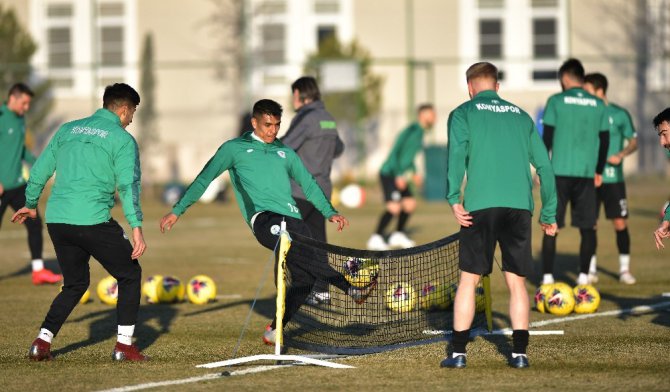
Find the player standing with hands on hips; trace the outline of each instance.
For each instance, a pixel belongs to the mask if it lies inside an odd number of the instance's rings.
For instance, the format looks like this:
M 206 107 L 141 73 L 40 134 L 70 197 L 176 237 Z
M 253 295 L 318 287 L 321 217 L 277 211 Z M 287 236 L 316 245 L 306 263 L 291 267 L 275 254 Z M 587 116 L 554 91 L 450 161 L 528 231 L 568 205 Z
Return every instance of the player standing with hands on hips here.
M 551 160 L 555 175 L 558 200 L 556 216 L 559 229 L 565 226 L 565 217 L 568 201 L 571 205 L 571 225 L 580 229 L 581 239 L 579 253 L 580 265 L 577 285 L 588 284 L 588 274 L 591 257 L 595 254 L 596 240 L 596 188 L 601 186 L 609 145 L 609 122 L 605 112 L 605 103 L 600 99 L 590 94 L 583 89 L 585 73 L 581 62 L 576 59 L 569 59 L 563 63 L 558 72 L 563 92 L 549 97 L 543 116 L 544 133 L 543 138 L 547 151 L 551 152 Z M 545 235 L 542 242 L 543 284 L 554 284 L 553 275 L 557 237 Z
M 126 84 L 118 83 L 106 87 L 103 97 L 103 107 L 89 117 L 67 123 L 61 126 L 32 168 L 26 191 L 26 205 L 12 217 L 12 221 L 22 223 L 37 216 L 36 208 L 45 184 L 57 172 L 46 210 L 46 223 L 64 278 L 63 290 L 56 296 L 29 353 L 29 358 L 36 361 L 53 359 L 50 350 L 52 341 L 90 284 L 89 259 L 93 256 L 118 282 L 117 320 L 118 326 L 117 342 L 112 353 L 112 360 L 142 361 L 147 359 L 132 342 L 140 302 L 141 268 L 137 260 L 146 249 L 142 231 L 143 216 L 140 204 L 140 163 L 136 140 L 124 129 L 132 122 L 140 97 L 134 89 Z M 114 193 L 118 191 L 125 216 L 132 229 L 132 246 L 121 226 L 111 216 L 110 211 L 114 204 Z
M 464 103 L 450 113 L 448 125 L 447 199 L 460 226 L 459 266 L 461 273 L 454 304 L 454 316 L 451 355 L 441 362 L 441 367 L 462 368 L 466 367 L 466 348 L 475 311 L 475 290 L 481 276 L 491 274 L 495 247 L 499 243 L 502 254 L 502 267 L 510 294 L 509 309 L 513 332 L 513 349 L 509 364 L 517 369 L 529 366 L 526 350 L 528 344 L 529 300 L 524 278 L 533 271 L 531 243 L 531 216 L 534 211 L 530 165 L 535 167 L 540 178 L 542 207 L 539 221 L 546 236 L 554 236 L 557 229 L 555 216 L 557 201 L 554 175 L 546 150 L 530 116 L 513 104 L 498 97 L 498 70 L 492 63 L 480 62 L 471 66 L 466 73 L 470 101 Z M 461 202 L 461 185 L 467 171 L 467 182 Z

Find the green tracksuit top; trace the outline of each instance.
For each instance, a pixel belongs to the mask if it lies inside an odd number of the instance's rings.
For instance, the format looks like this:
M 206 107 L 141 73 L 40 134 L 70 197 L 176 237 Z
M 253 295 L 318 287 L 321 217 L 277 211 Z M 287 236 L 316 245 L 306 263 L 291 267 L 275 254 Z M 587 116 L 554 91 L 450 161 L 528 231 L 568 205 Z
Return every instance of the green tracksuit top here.
M 251 131 L 223 143 L 185 192 L 181 199 L 175 204 L 172 211 L 175 215 L 180 216 L 194 203 L 200 198 L 210 183 L 222 173 L 228 169 L 239 207 L 246 222 L 251 228 L 251 219 L 256 213 L 268 211 L 300 219 L 300 212 L 291 194 L 290 178 L 295 180 L 301 187 L 308 200 L 327 218 L 337 214 L 312 175 L 307 170 L 295 151 L 277 139 L 270 145 L 254 138 Z
M 617 154 L 624 149 L 624 141 L 636 137 L 636 134 L 631 117 L 627 110 L 613 103 L 609 103 L 606 107 L 606 113 L 609 124 L 609 144 L 607 157 Z M 606 163 L 603 173 L 603 183 L 618 183 L 624 181 L 623 172 L 623 161 L 618 165 L 613 165 Z
M 594 178 L 598 157 L 599 141 L 599 132 L 609 130 L 608 118 L 605 113 L 605 103 L 597 97 L 591 95 L 581 88 L 572 88 L 550 97 L 546 105 L 543 117 L 543 124 L 554 127 L 551 159 L 554 170 L 556 176 L 561 176 L 585 178 Z
M 380 170 L 381 174 L 388 176 L 400 176 L 406 173 L 407 171 L 416 172 L 414 161 L 416 155 L 423 147 L 424 130 L 418 122 L 414 122 L 402 131 L 397 138 L 393 147 L 390 153 Z
M 56 172 L 55 181 L 47 204 L 46 215 L 46 223 L 63 223 L 77 225 L 93 225 L 109 221 L 111 217 L 110 211 L 114 205 L 114 193 L 118 190 L 125 217 L 132 228 L 141 227 L 143 218 L 140 203 L 140 170 L 139 153 L 135 139 L 122 127 L 119 117 L 114 113 L 106 109 L 99 109 L 92 116 L 67 123 L 61 126 L 32 168 L 26 191 L 26 207 L 35 209 L 44 186 L 50 177 Z
M 25 146 L 25 121 L 23 116 L 18 116 L 4 104 L 0 108 L 0 182 L 5 190 L 10 190 L 15 189 L 25 184 L 25 180 L 22 174 L 22 161 L 32 164 L 35 162 L 35 158 Z
M 533 184 L 529 164 L 533 165 L 541 179 L 541 195 L 542 205 L 540 221 L 544 223 L 554 223 L 557 204 L 557 196 L 555 186 L 555 179 L 546 149 L 530 116 L 515 105 L 500 98 L 496 92 L 489 90 L 481 92 L 469 101 L 462 104 L 450 113 L 448 124 L 447 201 L 452 205 L 460 203 L 461 185 L 467 170 L 467 183 L 464 193 L 464 208 L 470 212 L 488 208 L 503 207 L 528 210 L 533 214 L 534 206 L 532 191 Z

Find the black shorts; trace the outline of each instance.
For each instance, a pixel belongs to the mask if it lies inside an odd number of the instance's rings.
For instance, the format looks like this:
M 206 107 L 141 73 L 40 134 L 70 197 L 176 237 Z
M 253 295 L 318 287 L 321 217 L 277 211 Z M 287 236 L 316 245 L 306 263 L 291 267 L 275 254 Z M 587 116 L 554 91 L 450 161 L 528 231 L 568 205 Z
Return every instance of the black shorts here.
M 601 204 L 604 205 L 606 219 L 624 218 L 628 218 L 628 209 L 627 204 L 625 182 L 619 182 L 615 183 L 602 184 L 602 186 L 596 189 L 596 213 L 599 217 L 600 208 Z
M 473 224 L 469 227 L 461 227 L 460 232 L 459 268 L 463 271 L 480 275 L 486 275 L 491 274 L 496 243 L 500 244 L 502 255 L 502 270 L 521 276 L 526 276 L 533 272 L 531 242 L 531 211 L 519 209 L 496 207 L 471 212 Z
M 400 202 L 402 198 L 413 197 L 413 195 L 410 189 L 409 185 L 403 190 L 399 190 L 396 185 L 395 180 L 395 176 L 391 176 L 380 174 L 380 178 L 383 190 L 384 196 L 384 200 L 387 202 L 392 201 L 396 202 Z
M 558 227 L 561 228 L 565 226 L 565 218 L 568 201 L 571 207 L 571 226 L 585 229 L 594 227 L 597 219 L 596 208 L 596 196 L 594 180 L 590 178 L 556 176 L 556 186 L 558 197 L 558 201 L 556 217 Z

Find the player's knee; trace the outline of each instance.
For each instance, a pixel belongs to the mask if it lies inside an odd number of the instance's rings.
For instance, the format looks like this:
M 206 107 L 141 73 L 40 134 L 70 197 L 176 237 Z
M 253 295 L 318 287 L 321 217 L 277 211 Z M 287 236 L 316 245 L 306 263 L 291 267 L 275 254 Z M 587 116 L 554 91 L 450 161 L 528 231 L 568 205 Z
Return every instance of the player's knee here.
M 386 205 L 386 210 L 393 215 L 396 216 L 400 213 L 401 209 L 401 204 L 398 202 L 388 202 Z
M 617 231 L 621 231 L 626 229 L 627 227 L 626 220 L 621 218 L 617 218 L 619 219 L 614 219 L 613 222 L 614 229 Z
M 407 213 L 413 213 L 416 207 L 416 199 L 412 198 L 406 198 L 402 200 L 402 207 L 403 211 Z

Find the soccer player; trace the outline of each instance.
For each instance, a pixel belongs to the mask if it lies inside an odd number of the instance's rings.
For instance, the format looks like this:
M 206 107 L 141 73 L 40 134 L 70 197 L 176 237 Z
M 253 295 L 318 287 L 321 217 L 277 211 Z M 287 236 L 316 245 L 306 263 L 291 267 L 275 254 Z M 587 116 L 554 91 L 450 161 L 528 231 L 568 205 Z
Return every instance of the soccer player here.
M 670 152 L 670 107 L 660 112 L 653 120 L 654 126 L 658 134 L 660 145 Z M 657 249 L 664 248 L 663 239 L 670 237 L 670 208 L 666 208 L 664 216 L 661 223 L 654 233 L 655 241 Z
M 623 174 L 623 159 L 637 150 L 637 136 L 629 113 L 623 108 L 609 101 L 606 94 L 608 86 L 607 78 L 601 72 L 585 75 L 584 89 L 591 94 L 601 99 L 606 105 L 606 112 L 609 124 L 609 148 L 607 154 L 607 160 L 603 174 L 603 184 L 596 189 L 596 210 L 598 215 L 600 208 L 600 204 L 604 205 L 606 219 L 611 219 L 616 235 L 616 240 L 619 253 L 619 279 L 622 283 L 632 285 L 637 281 L 630 271 L 630 237 L 627 226 L 628 210 L 626 195 L 626 189 Z M 589 271 L 589 283 L 598 283 L 596 252 L 591 259 Z M 624 141 L 628 142 L 624 148 Z M 597 242 L 593 249 L 597 248 Z
M 500 245 L 502 253 L 502 267 L 510 294 L 509 310 L 513 331 L 513 351 L 509 363 L 511 367 L 522 368 L 529 366 L 526 350 L 528 343 L 529 301 L 525 286 L 525 276 L 532 272 L 531 233 L 533 207 L 531 164 L 535 167 L 541 182 L 541 196 L 542 204 L 540 223 L 546 235 L 554 235 L 557 228 L 555 217 L 557 200 L 554 175 L 548 155 L 531 117 L 517 106 L 498 96 L 498 70 L 492 63 L 480 62 L 471 66 L 466 73 L 470 101 L 464 103 L 451 112 L 448 122 L 448 137 L 447 199 L 460 226 L 459 266 L 461 273 L 454 304 L 452 355 L 441 362 L 441 367 L 460 368 L 466 367 L 466 346 L 475 312 L 475 289 L 481 276 L 491 274 L 496 242 Z M 467 171 L 467 183 L 461 202 L 461 184 Z
M 300 211 L 291 195 L 290 179 L 295 180 L 301 187 L 307 200 L 315 206 L 328 220 L 337 224 L 337 230 L 341 231 L 349 222 L 335 210 L 316 181 L 307 170 L 295 151 L 276 139 L 281 124 L 282 108 L 276 101 L 265 99 L 256 102 L 253 107 L 251 123 L 253 131 L 223 143 L 170 212 L 163 217 L 160 223 L 161 233 L 171 229 L 186 210 L 198 200 L 209 184 L 223 172 L 229 170 L 237 201 L 244 218 L 259 243 L 268 249 L 278 252 L 277 246 L 280 223 L 285 220 L 287 230 L 305 236 L 311 236 L 309 227 L 301 218 Z M 312 290 L 315 280 L 322 279 L 334 285 L 352 297 L 358 303 L 364 302 L 376 285 L 376 280 L 364 289 L 356 289 L 339 273 L 330 267 L 325 260 L 321 261 L 315 258 L 293 257 L 293 246 L 287 256 L 287 267 L 291 275 L 291 281 L 286 294 L 283 326 L 287 323 L 305 301 Z M 263 339 L 266 344 L 274 344 L 276 319 L 267 327 Z M 315 268 L 315 262 L 324 264 Z
M 326 196 L 330 201 L 332 190 L 330 176 L 333 160 L 341 155 L 344 150 L 344 145 L 338 134 L 335 120 L 326 110 L 316 80 L 312 77 L 307 76 L 297 79 L 291 86 L 293 96 L 292 103 L 297 115 L 293 119 L 286 134 L 280 139 L 283 144 L 293 149 L 302 160 L 306 168 L 314 177 Z M 295 181 L 291 181 L 292 196 L 295 200 L 304 222 L 308 225 L 313 239 L 326 243 L 326 232 L 325 217 L 308 201 L 302 190 Z M 321 280 L 317 280 L 314 289 L 307 301 L 314 304 L 331 302 L 327 284 Z
M 132 122 L 140 97 L 132 87 L 122 83 L 106 86 L 103 97 L 103 108 L 97 110 L 92 116 L 67 123 L 61 126 L 32 168 L 26 191 L 26 205 L 14 214 L 12 221 L 22 223 L 28 218 L 35 219 L 37 204 L 46 182 L 57 172 L 46 210 L 46 222 L 64 278 L 64 286 L 51 305 L 37 337 L 30 348 L 29 358 L 36 361 L 52 359 L 50 348 L 52 341 L 90 284 L 89 259 L 93 256 L 118 282 L 117 320 L 118 324 L 117 342 L 112 353 L 112 360 L 142 361 L 147 359 L 132 342 L 140 302 L 141 268 L 137 260 L 146 249 L 142 231 L 143 217 L 140 204 L 140 164 L 136 140 L 124 129 Z M 119 194 L 125 216 L 132 229 L 132 245 L 123 229 L 111 216 L 110 211 L 114 204 L 115 190 Z
M 416 171 L 414 163 L 415 156 L 422 148 L 425 131 L 432 129 L 436 116 L 434 108 L 431 104 L 424 104 L 419 106 L 417 111 L 418 115 L 417 121 L 411 124 L 399 134 L 389 155 L 380 170 L 380 179 L 383 190 L 385 203 L 385 210 L 380 218 L 376 232 L 368 239 L 367 248 L 373 250 L 386 250 L 390 247 L 408 248 L 415 246 L 415 242 L 408 238 L 404 230 L 408 220 L 416 207 L 416 201 L 409 185 L 407 175 L 412 174 L 414 184 L 418 186 L 422 185 L 422 178 Z M 386 228 L 394 217 L 398 218 L 396 231 L 389 236 L 387 244 L 384 238 Z
M 9 205 L 16 211 L 25 205 L 25 196 L 26 182 L 22 174 L 22 165 L 24 161 L 30 164 L 35 163 L 35 158 L 25 145 L 25 114 L 29 109 L 34 94 L 28 86 L 22 83 L 17 83 L 10 88 L 7 101 L 0 108 L 0 226 L 6 209 Z M 59 282 L 62 278 L 61 274 L 56 274 L 45 268 L 42 256 L 43 247 L 42 222 L 37 213 L 35 219 L 27 221 L 25 225 L 28 235 L 28 243 L 32 260 L 32 282 L 36 285 L 47 283 L 51 284 Z
M 595 188 L 600 186 L 606 161 L 609 142 L 609 125 L 608 118 L 605 114 L 605 103 L 600 99 L 588 93 L 582 88 L 585 74 L 581 62 L 576 59 L 569 59 L 563 63 L 559 70 L 559 76 L 563 91 L 550 97 L 545 108 L 543 118 L 544 131 L 543 138 L 547 151 L 551 152 L 551 160 L 556 178 L 558 201 L 556 216 L 558 227 L 562 228 L 565 224 L 565 215 L 568 201 L 571 205 L 571 225 L 580 229 L 581 240 L 579 256 L 580 262 L 580 270 L 576 284 L 587 284 L 590 259 L 595 254 L 596 238 L 596 197 Z M 549 284 L 554 282 L 553 274 L 556 251 L 556 236 L 545 235 L 542 244 L 543 276 L 542 284 Z

